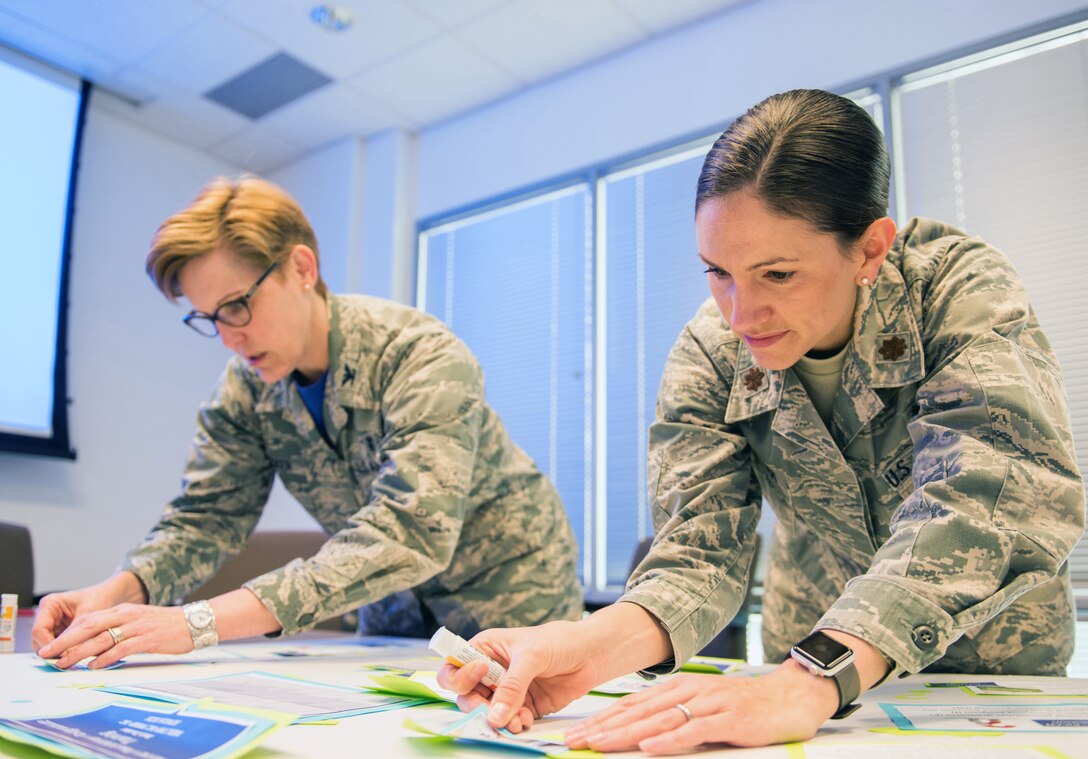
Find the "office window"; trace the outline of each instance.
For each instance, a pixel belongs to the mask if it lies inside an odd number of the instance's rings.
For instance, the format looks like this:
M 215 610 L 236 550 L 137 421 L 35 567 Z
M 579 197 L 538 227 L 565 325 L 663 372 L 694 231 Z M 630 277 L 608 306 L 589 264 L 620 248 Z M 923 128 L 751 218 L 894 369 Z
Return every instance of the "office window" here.
M 580 547 L 592 542 L 591 495 L 585 491 L 592 484 L 592 348 L 593 342 L 591 228 L 591 196 L 585 183 L 423 230 L 420 237 L 419 306 L 445 321 L 475 354 L 483 370 L 487 400 L 501 417 L 515 443 L 525 450 L 558 488 Z M 588 558 L 583 549 L 583 579 Z
M 599 575 L 606 585 L 621 586 L 625 582 L 633 551 L 640 539 L 654 535 L 649 516 L 647 477 L 648 428 L 655 418 L 656 398 L 666 358 L 682 329 L 709 294 L 704 268 L 697 257 L 694 227 L 695 188 L 702 162 L 713 140 L 706 140 L 685 150 L 608 174 L 599 183 L 598 201 L 605 208 L 604 235 L 599 241 L 598 271 L 604 269 L 603 288 L 598 286 L 598 314 L 603 310 L 604 348 L 602 370 L 598 377 L 598 416 L 604 419 L 605 455 L 599 461 L 597 494 L 603 502 L 597 508 L 604 535 L 597 548 L 602 565 Z
M 1084 328 L 1084 295 L 1088 290 L 1088 267 L 1084 264 L 1083 227 L 1088 213 L 1088 34 L 1083 27 L 1056 37 L 1039 38 L 905 78 L 894 99 L 898 138 L 897 171 L 901 221 L 914 215 L 940 218 L 990 242 L 1007 255 L 1021 275 L 1037 315 L 1061 362 L 1067 386 L 1080 469 L 1088 472 L 1088 348 Z M 1088 588 L 1088 543 L 1082 540 L 1071 562 L 1075 583 Z

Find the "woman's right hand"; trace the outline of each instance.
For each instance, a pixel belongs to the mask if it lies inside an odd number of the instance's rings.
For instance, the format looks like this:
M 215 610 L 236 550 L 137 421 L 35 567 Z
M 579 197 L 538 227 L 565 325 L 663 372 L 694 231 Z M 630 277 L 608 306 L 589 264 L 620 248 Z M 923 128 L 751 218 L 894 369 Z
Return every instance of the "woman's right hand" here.
M 458 704 L 465 712 L 489 703 L 488 722 L 495 727 L 508 727 L 515 732 L 530 725 L 533 719 L 558 711 L 596 686 L 613 678 L 664 661 L 672 655 L 671 643 L 654 616 L 636 604 L 620 602 L 600 610 L 580 621 L 555 621 L 536 627 L 486 630 L 469 641 L 476 648 L 507 667 L 507 673 L 494 691 L 480 681 L 487 669 L 481 665 L 472 665 L 459 669 L 446 663 L 437 677 L 442 686 L 459 694 Z
M 513 731 L 530 726 L 533 719 L 555 712 L 586 693 L 603 680 L 596 660 L 580 629 L 585 622 L 556 621 L 535 627 L 490 629 L 475 636 L 470 642 L 475 648 L 506 666 L 507 674 L 494 691 L 481 682 L 487 666 L 469 665 L 461 669 L 445 663 L 438 674 L 439 685 L 459 694 L 458 705 L 463 711 L 470 711 L 483 704 L 489 704 L 488 722 L 496 727 L 509 726 Z
M 142 585 L 135 575 L 128 572 L 121 572 L 100 583 L 77 590 L 54 593 L 45 596 L 39 603 L 31 634 L 32 647 L 36 652 L 62 634 L 76 618 L 91 612 L 99 611 L 127 601 L 142 603 L 147 602 Z

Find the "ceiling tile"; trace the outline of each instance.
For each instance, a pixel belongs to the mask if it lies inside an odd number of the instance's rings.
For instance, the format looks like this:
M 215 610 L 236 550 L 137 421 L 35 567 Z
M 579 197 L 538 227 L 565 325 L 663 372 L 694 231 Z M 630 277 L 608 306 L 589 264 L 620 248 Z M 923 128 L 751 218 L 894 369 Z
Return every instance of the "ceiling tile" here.
M 509 74 L 479 54 L 447 35 L 423 44 L 400 56 L 352 78 L 349 83 L 365 93 L 382 101 L 421 124 L 429 124 L 501 96 L 516 89 L 519 83 Z
M 665 2 L 658 0 L 611 0 L 612 3 L 635 19 L 643 27 L 654 32 L 662 32 L 719 12 L 747 0 L 669 0 Z
M 397 125 L 413 130 L 416 125 L 387 106 L 347 85 L 342 83 L 321 89 L 264 118 L 260 125 L 273 134 L 298 144 L 307 149 L 313 149 L 348 135 L 362 137 Z
M 0 8 L 0 26 L 3 30 L 3 43 L 30 56 L 64 70 L 90 80 L 100 80 L 122 66 L 120 61 L 81 44 L 77 41 L 45 30 L 18 17 L 6 13 Z
M 123 63 L 131 63 L 145 56 L 210 11 L 191 0 L 171 0 L 167 2 L 147 2 L 143 0 L 83 0 L 79 2 L 43 2 L 39 0 L 4 0 L 4 10 L 38 26 L 79 41 L 84 45 Z
M 175 93 L 176 88 L 167 82 L 153 78 L 128 68 L 124 68 L 114 73 L 95 81 L 96 89 L 105 90 L 112 94 L 121 96 L 129 101 L 129 105 L 136 108 L 155 101 L 160 98 L 170 96 Z
M 135 65 L 139 71 L 173 84 L 191 94 L 199 94 L 207 91 L 276 53 L 276 46 L 226 18 L 215 14 L 209 15 L 173 38 Z
M 208 148 L 208 152 L 231 162 L 243 170 L 258 173 L 265 173 L 297 158 L 306 152 L 302 147 L 271 134 L 260 125 L 254 125 Z
M 501 65 L 525 82 L 534 82 L 593 60 L 646 37 L 642 28 L 614 6 L 603 2 L 568 3 L 551 0 L 516 0 L 457 28 L 453 34 Z
M 245 128 L 250 122 L 222 107 L 196 96 L 185 94 L 179 94 L 174 97 L 160 100 L 140 108 L 137 121 L 142 124 L 185 143 L 206 149 Z
M 218 10 L 262 35 L 274 44 L 334 78 L 344 78 L 410 48 L 440 32 L 440 27 L 405 4 L 385 0 L 354 0 L 337 3 L 352 8 L 357 16 L 355 24 L 347 31 L 339 33 L 322 28 L 310 21 L 309 14 L 315 2 L 311 0 L 279 0 L 273 7 L 276 11 L 272 13 L 266 0 L 231 0 Z
M 107 106 L 111 110 L 140 125 L 186 144 L 204 149 L 229 137 L 248 127 L 252 122 L 200 96 L 180 91 L 166 83 L 148 76 L 129 71 L 121 74 L 110 82 L 111 89 L 152 93 L 150 101 L 142 106 L 126 110 Z
M 511 0 L 457 0 L 453 3 L 449 0 L 408 0 L 410 5 L 423 14 L 447 28 L 451 28 L 494 9 Z

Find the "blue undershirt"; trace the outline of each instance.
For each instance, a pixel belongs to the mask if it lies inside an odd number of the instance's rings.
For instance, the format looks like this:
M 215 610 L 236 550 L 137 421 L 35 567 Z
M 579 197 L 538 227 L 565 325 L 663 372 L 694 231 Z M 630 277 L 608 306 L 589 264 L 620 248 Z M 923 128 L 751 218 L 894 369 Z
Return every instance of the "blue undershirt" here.
M 323 414 L 323 403 L 327 372 L 321 374 L 318 378 L 308 385 L 304 384 L 305 378 L 296 372 L 294 377 L 298 385 L 298 390 L 303 401 L 323 438 L 328 439 Z

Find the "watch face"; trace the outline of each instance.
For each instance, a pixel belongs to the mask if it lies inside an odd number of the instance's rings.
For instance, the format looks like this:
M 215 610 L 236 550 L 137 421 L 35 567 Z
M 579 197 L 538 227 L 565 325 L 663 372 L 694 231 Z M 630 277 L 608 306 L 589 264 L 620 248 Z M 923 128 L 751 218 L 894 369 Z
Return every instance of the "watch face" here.
M 810 635 L 796 646 L 808 658 L 826 670 L 833 667 L 851 654 L 850 649 L 822 632 L 819 631 Z
M 211 615 L 206 609 L 196 609 L 191 612 L 189 617 L 191 622 L 194 627 L 201 628 L 207 627 L 211 621 Z

